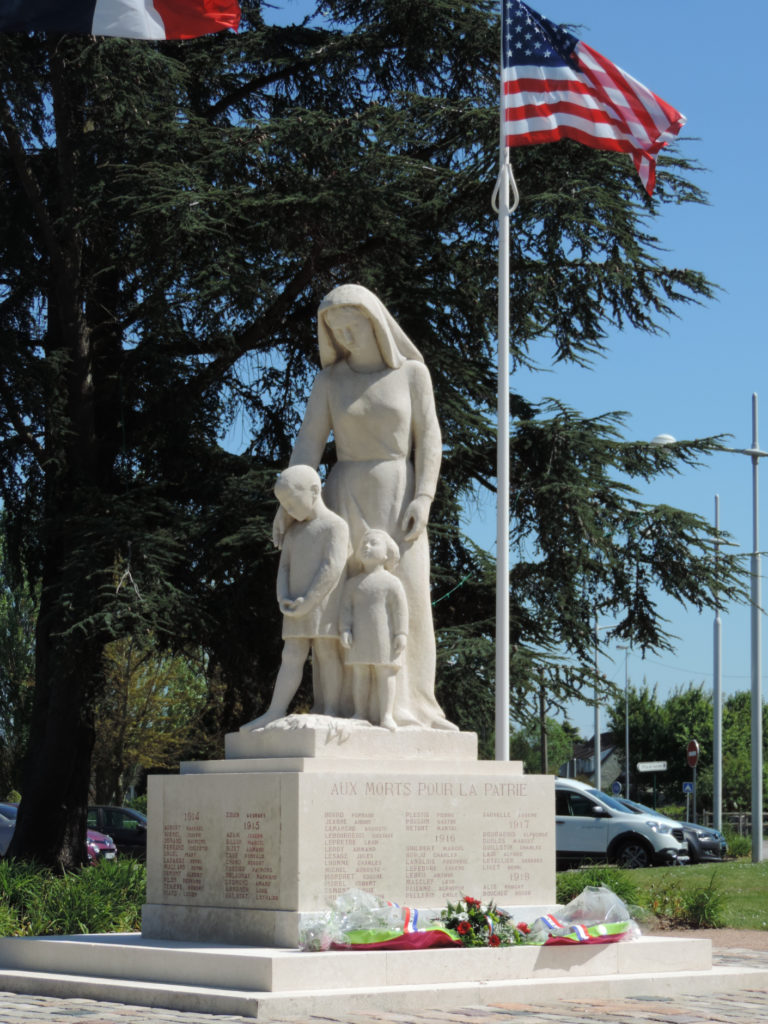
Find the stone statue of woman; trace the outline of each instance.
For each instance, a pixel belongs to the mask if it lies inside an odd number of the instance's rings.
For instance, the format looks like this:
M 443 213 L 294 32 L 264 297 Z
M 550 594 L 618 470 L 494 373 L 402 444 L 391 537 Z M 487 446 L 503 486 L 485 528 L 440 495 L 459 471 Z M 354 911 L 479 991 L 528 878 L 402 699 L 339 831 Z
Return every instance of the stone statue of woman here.
M 331 433 L 335 441 L 337 461 L 329 473 L 323 492 L 324 503 L 347 522 L 353 552 L 368 529 L 384 530 L 398 544 L 400 558 L 395 571 L 404 588 L 408 605 L 409 639 L 397 682 L 394 717 L 397 725 L 455 730 L 435 700 L 435 644 L 430 595 L 427 523 L 439 473 L 442 446 L 430 375 L 421 355 L 377 297 L 361 285 L 342 285 L 332 290 L 321 303 L 318 312 L 318 340 L 322 369 L 315 379 L 290 463 L 317 467 Z M 275 523 L 275 540 L 279 545 L 286 522 L 280 512 Z M 363 570 L 352 555 L 347 570 L 350 576 Z

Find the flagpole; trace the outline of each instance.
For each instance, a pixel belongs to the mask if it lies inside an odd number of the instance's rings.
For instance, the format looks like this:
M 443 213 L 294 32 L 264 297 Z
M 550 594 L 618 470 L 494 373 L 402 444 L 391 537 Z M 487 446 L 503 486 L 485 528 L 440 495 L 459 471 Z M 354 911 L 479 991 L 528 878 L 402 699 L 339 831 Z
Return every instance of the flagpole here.
M 499 214 L 498 277 L 498 381 L 497 404 L 497 495 L 496 572 L 496 641 L 495 760 L 509 761 L 509 482 L 509 180 L 505 164 L 508 164 L 508 150 L 503 144 L 502 134 L 500 173 L 498 198 Z
M 496 613 L 495 703 L 495 760 L 509 761 L 509 494 L 509 253 L 510 185 L 511 169 L 505 129 L 503 68 L 504 34 L 504 0 L 502 0 L 500 75 L 500 94 L 499 175 L 496 187 L 498 203 L 498 337 L 497 430 L 497 522 L 496 545 Z

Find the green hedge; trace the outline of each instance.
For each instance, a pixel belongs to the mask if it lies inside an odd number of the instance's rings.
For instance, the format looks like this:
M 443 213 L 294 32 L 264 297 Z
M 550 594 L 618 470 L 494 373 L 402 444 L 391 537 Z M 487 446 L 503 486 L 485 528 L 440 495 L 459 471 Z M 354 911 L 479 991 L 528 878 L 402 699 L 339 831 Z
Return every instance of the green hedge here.
M 145 902 L 146 869 L 144 864 L 129 858 L 112 862 L 105 862 L 62 876 L 32 864 L 4 860 L 0 861 L 0 936 L 59 935 L 83 933 L 127 932 L 140 930 L 141 905 Z

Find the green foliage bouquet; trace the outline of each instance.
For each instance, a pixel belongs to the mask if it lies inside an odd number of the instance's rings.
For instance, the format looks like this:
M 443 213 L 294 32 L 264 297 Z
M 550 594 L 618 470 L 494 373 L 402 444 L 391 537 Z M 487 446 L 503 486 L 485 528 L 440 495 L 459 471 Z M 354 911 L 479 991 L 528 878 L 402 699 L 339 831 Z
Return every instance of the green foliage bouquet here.
M 510 916 L 500 909 L 492 902 L 485 904 L 472 897 L 466 896 L 455 904 L 449 903 L 441 912 L 441 921 L 450 929 L 456 932 L 464 946 L 476 947 L 483 946 L 508 946 L 525 942 L 528 928 L 524 923 L 516 925 Z

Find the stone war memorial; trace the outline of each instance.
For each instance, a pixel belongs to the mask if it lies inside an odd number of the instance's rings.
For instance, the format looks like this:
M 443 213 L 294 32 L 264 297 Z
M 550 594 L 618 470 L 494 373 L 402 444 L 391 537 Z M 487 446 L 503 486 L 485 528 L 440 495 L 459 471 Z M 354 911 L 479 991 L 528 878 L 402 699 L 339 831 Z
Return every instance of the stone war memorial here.
M 180 776 L 152 778 L 149 793 L 148 896 L 142 920 L 146 937 L 297 946 L 302 915 L 322 910 L 341 893 L 356 888 L 405 905 L 437 910 L 466 893 L 504 905 L 544 907 L 554 903 L 554 780 L 522 774 L 522 765 L 477 761 L 477 739 L 447 720 L 435 697 L 435 640 L 431 609 L 427 523 L 439 473 L 442 443 L 429 373 L 418 350 L 377 297 L 358 284 L 336 287 L 320 305 L 317 324 L 321 369 L 314 382 L 290 462 L 276 482 L 275 544 L 281 549 L 276 595 L 283 618 L 283 658 L 268 709 L 226 739 L 225 760 L 184 764 Z M 311 715 L 286 714 L 311 655 L 314 697 Z M 316 468 L 332 434 L 338 458 L 322 487 Z
M 420 353 L 377 297 L 357 284 L 334 288 L 319 307 L 317 323 L 320 364 L 290 462 L 276 481 L 275 544 L 281 549 L 275 595 L 282 615 L 283 655 L 268 708 L 227 738 L 223 760 L 183 763 L 179 774 L 149 779 L 148 890 L 140 934 L 0 940 L 0 983 L 5 989 L 264 1018 L 464 1006 L 497 1002 L 540 1003 L 587 993 L 605 997 L 722 989 L 734 984 L 734 970 L 712 967 L 709 940 L 656 938 L 596 945 L 309 952 L 299 947 L 302 925 L 352 889 L 423 912 L 436 911 L 465 897 L 494 903 L 522 922 L 556 910 L 554 778 L 525 774 L 521 763 L 478 761 L 477 738 L 448 721 L 435 697 L 435 640 L 431 612 L 427 526 L 440 466 L 441 437 L 429 373 Z M 309 714 L 288 713 L 307 659 L 311 659 L 314 704 Z M 323 485 L 316 469 L 330 435 L 335 439 L 337 459 Z

